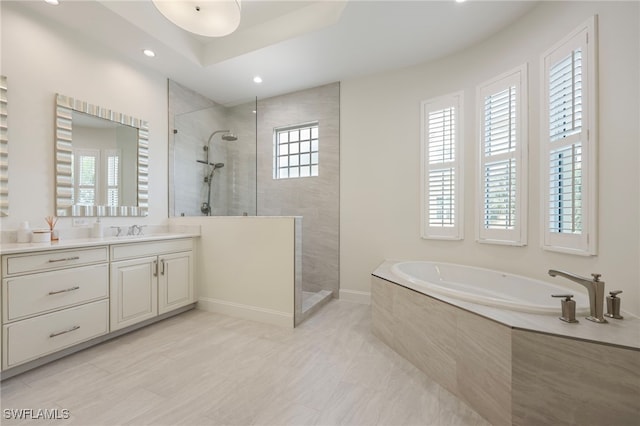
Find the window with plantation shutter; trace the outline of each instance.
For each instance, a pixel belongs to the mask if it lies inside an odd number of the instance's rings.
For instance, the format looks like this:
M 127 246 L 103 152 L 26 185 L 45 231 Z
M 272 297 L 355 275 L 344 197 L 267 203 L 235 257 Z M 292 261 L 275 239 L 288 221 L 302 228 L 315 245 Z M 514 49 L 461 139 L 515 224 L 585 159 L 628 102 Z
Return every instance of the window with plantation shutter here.
M 544 140 L 541 161 L 542 165 L 543 189 L 542 199 L 544 224 L 543 248 L 551 250 L 583 255 L 596 255 L 596 182 L 597 177 L 596 162 L 596 78 L 596 21 L 594 17 L 580 27 L 546 53 L 543 58 L 543 99 L 542 136 Z
M 479 189 L 478 193 L 479 219 L 477 236 L 478 242 L 514 245 L 526 245 L 527 191 L 527 69 L 524 65 L 479 86 L 477 90 L 479 121 Z
M 462 206 L 462 146 L 461 141 L 462 135 L 462 92 L 431 100 L 422 102 L 421 109 L 422 168 L 421 179 L 422 196 L 421 205 L 421 233 L 423 238 L 450 239 L 463 239 Z

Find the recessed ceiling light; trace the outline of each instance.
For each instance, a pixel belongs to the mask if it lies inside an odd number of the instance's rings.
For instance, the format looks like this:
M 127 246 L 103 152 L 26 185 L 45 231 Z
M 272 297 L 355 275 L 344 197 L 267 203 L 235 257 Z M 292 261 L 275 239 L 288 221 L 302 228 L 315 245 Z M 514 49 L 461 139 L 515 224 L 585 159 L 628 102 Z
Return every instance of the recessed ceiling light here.
M 462 3 L 466 1 L 467 0 L 454 0 L 458 3 Z
M 149 49 L 144 49 L 142 53 L 148 57 L 155 57 L 155 52 Z
M 253 79 L 254 83 L 258 84 L 262 83 L 263 80 L 262 79 L 260 76 L 255 76 Z
M 51 5 L 59 5 L 59 0 L 43 0 L 47 3 Z

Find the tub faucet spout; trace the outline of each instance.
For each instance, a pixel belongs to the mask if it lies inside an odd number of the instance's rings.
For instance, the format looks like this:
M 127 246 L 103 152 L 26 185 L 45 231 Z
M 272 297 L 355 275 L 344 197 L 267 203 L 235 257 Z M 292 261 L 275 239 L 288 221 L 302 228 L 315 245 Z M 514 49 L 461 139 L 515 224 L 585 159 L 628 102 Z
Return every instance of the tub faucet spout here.
M 592 273 L 592 279 L 579 276 L 568 272 L 550 269 L 547 273 L 553 277 L 560 276 L 569 279 L 587 288 L 590 305 L 590 315 L 585 319 L 598 323 L 607 323 L 603 316 L 604 290 L 605 282 L 600 281 L 601 274 Z

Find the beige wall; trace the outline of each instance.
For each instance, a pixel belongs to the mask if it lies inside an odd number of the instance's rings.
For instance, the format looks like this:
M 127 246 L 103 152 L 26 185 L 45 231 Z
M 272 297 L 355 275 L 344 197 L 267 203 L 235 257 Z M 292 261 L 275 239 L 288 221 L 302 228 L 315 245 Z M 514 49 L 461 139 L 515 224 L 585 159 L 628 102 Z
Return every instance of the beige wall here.
M 73 32 L 41 18 L 32 11 L 24 13 L 25 8 L 13 2 L 2 2 L 1 43 L 2 74 L 8 78 L 9 142 L 10 159 L 9 180 L 9 216 L 0 220 L 1 229 L 16 229 L 22 221 L 28 220 L 33 228 L 45 226 L 44 217 L 54 214 L 54 136 L 55 94 L 59 93 L 145 120 L 149 122 L 149 218 L 105 218 L 104 225 L 136 223 L 156 224 L 167 218 L 167 141 L 166 78 L 132 62 L 116 56 L 108 49 L 97 45 L 87 38 L 80 38 Z M 62 218 L 58 223 L 59 228 L 71 227 L 71 218 Z
M 340 275 L 341 291 L 369 292 L 371 271 L 384 259 L 429 259 L 487 267 L 547 280 L 546 271 L 550 268 L 566 269 L 581 274 L 602 273 L 608 290 L 623 289 L 623 309 L 640 315 L 639 234 L 639 194 L 636 186 L 639 181 L 639 101 L 640 49 L 639 4 L 635 2 L 542 2 L 533 11 L 506 29 L 472 48 L 439 61 L 383 74 L 343 81 L 341 87 L 341 229 Z M 589 258 L 542 251 L 540 241 L 539 133 L 540 89 L 540 59 L 543 52 L 594 14 L 599 14 L 599 109 L 600 113 L 599 156 L 599 256 Z M 530 164 L 528 246 L 519 248 L 475 243 L 475 133 L 475 91 L 476 85 L 524 63 L 529 63 L 529 156 Z M 420 239 L 419 205 L 420 191 L 420 101 L 464 89 L 465 119 L 465 240 L 457 242 Z M 556 280 L 578 291 L 583 291 L 572 283 Z

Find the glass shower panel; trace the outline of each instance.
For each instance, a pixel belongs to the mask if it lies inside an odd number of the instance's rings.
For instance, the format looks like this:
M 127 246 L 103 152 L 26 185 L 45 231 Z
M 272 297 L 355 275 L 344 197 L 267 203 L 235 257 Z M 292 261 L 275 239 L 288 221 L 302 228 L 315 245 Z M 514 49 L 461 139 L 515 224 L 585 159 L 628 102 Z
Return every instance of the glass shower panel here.
M 174 144 L 172 160 L 173 205 L 171 211 L 173 216 L 229 216 L 256 215 L 256 101 L 231 107 L 216 106 L 186 113 L 174 115 Z

